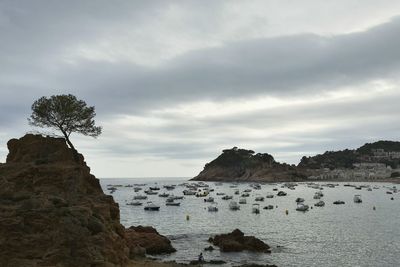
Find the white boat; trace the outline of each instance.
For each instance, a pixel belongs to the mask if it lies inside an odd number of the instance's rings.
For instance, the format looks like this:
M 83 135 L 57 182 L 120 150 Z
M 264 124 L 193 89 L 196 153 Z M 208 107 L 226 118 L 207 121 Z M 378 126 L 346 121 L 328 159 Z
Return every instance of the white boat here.
M 241 197 L 248 197 L 251 195 L 248 193 L 242 193 Z
M 353 203 L 362 203 L 361 195 L 354 195 L 353 201 L 355 202 Z
M 239 204 L 237 202 L 233 201 L 232 200 L 229 204 L 229 209 L 232 210 L 239 210 L 240 208 Z
M 268 205 L 263 208 L 264 209 L 269 210 L 274 208 L 274 206 L 272 205 Z
M 196 193 L 196 197 L 204 197 L 208 196 L 209 192 L 208 190 L 200 190 Z
M 160 206 L 158 206 L 151 202 L 147 202 L 146 207 L 145 205 L 144 210 L 151 211 L 158 211 L 160 208 Z
M 224 196 L 220 199 L 227 200 L 234 198 L 232 197 L 234 196 L 230 196 L 226 195 Z
M 266 195 L 266 198 L 273 198 L 274 196 L 274 195 L 270 193 Z
M 170 195 L 168 193 L 164 192 L 164 193 L 157 195 L 160 197 L 167 197 Z
M 325 202 L 321 200 L 321 201 L 318 202 L 313 205 L 317 207 L 321 207 L 325 206 Z
M 296 210 L 299 211 L 307 211 L 309 208 L 309 206 L 301 202 L 302 203 L 298 203 Z
M 304 198 L 298 198 L 294 201 L 296 201 L 296 203 L 300 203 L 304 202 Z
M 239 200 L 239 204 L 246 204 L 247 202 L 245 198 L 240 198 Z
M 252 213 L 259 214 L 260 212 L 260 205 L 257 203 L 256 203 L 252 205 Z

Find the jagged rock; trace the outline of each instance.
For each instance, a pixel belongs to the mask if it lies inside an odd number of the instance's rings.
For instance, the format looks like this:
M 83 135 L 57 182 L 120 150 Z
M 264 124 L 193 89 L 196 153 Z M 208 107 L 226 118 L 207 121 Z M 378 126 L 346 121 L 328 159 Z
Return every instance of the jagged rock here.
M 235 229 L 232 233 L 217 235 L 214 237 L 209 239 L 209 243 L 210 242 L 219 247 L 221 251 L 226 252 L 237 252 L 245 250 L 256 252 L 261 252 L 270 253 L 270 246 L 258 239 L 253 236 L 245 236 L 239 229 Z
M 125 234 L 125 229 L 120 223 L 119 207 L 112 197 L 104 194 L 102 190 L 98 179 L 91 175 L 82 155 L 75 156 L 72 150 L 67 147 L 64 139 L 29 134 L 19 139 L 13 139 L 8 142 L 9 153 L 5 164 L 0 164 L 0 266 L 4 267 L 35 266 L 52 266 L 67 267 L 71 266 L 88 267 L 125 266 L 132 255 L 144 255 L 144 248 L 129 246 L 134 240 L 131 229 Z M 157 237 L 155 229 L 151 234 L 140 237 L 140 242 L 147 242 L 150 248 L 152 242 L 156 242 L 155 247 L 162 241 L 167 244 L 166 238 Z
M 130 226 L 126 231 L 126 238 L 128 246 L 131 250 L 137 250 L 137 247 L 141 247 L 144 248 L 147 254 L 154 254 L 171 253 L 176 251 L 172 246 L 170 240 L 164 236 L 161 235 L 152 227 L 136 226 L 138 227 Z

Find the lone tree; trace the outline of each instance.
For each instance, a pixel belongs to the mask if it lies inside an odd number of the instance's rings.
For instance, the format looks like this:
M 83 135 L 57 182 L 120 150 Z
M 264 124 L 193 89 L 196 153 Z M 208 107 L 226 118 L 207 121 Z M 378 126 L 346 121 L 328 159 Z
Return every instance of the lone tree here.
M 30 125 L 41 127 L 47 127 L 56 129 L 61 131 L 71 149 L 74 151 L 75 158 L 77 158 L 77 151 L 69 139 L 70 135 L 74 132 L 82 134 L 86 136 L 90 136 L 95 138 L 101 134 L 102 128 L 95 125 L 94 117 L 96 115 L 94 106 L 88 107 L 85 101 L 77 99 L 74 95 L 69 94 L 67 95 L 54 95 L 48 98 L 46 97 L 41 97 L 34 102 L 32 106 L 32 113 L 28 120 Z

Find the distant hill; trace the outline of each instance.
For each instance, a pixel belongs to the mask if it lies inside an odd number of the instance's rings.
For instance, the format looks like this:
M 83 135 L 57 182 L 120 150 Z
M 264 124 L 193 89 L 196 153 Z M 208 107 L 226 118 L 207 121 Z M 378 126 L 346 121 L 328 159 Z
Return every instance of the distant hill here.
M 256 153 L 250 150 L 235 148 L 223 150 L 222 154 L 212 161 L 206 164 L 202 172 L 192 180 L 215 181 L 294 181 L 306 179 L 307 175 L 298 171 L 295 165 L 282 164 L 274 160 L 273 156 L 267 153 Z
M 366 163 L 371 162 L 383 163 L 397 169 L 400 165 L 400 142 L 390 141 L 379 141 L 374 143 L 368 143 L 355 150 L 346 149 L 341 151 L 328 151 L 322 154 L 310 157 L 303 157 L 297 167 L 304 168 L 314 169 L 327 168 L 331 169 L 344 168 L 353 168 L 353 163 Z
M 400 167 L 400 142 L 390 141 L 380 141 L 373 143 L 368 143 L 355 150 L 346 149 L 339 151 L 330 151 L 310 157 L 303 157 L 297 166 L 276 162 L 273 156 L 267 153 L 256 153 L 251 150 L 242 149 L 235 147 L 231 149 L 223 150 L 221 155 L 212 161 L 206 164 L 204 168 L 193 180 L 214 181 L 266 181 L 270 182 L 277 181 L 301 181 L 305 180 L 312 175 L 318 175 L 324 170 L 328 169 L 332 170 L 339 169 L 353 169 L 355 163 L 383 163 L 395 169 Z

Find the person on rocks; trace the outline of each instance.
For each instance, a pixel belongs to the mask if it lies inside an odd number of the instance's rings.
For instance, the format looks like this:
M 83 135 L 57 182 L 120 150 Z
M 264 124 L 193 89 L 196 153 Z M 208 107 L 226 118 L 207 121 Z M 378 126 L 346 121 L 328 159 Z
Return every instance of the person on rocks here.
M 200 253 L 198 257 L 198 261 L 199 263 L 204 262 L 204 258 L 202 253 Z

